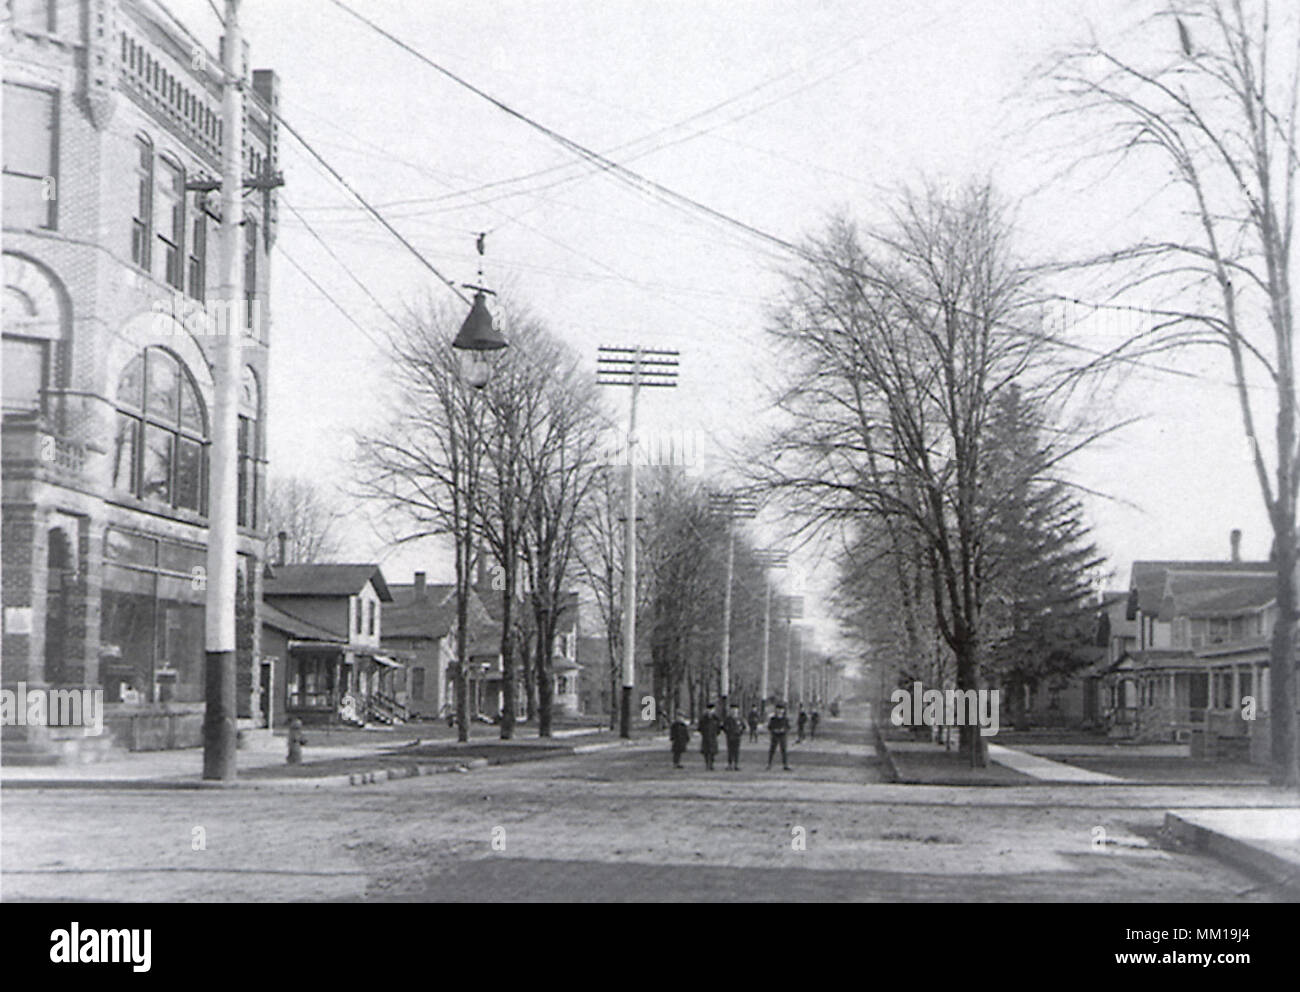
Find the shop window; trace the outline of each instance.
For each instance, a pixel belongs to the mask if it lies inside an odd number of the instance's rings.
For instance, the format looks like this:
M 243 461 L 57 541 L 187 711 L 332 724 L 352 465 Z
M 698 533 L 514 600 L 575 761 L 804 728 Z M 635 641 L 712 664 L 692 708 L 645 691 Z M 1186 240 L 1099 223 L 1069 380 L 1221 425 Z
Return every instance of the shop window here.
M 195 570 L 204 567 L 207 554 L 203 548 L 111 528 L 105 535 L 101 633 L 101 673 L 108 702 L 202 701 L 204 697 L 204 591 L 193 582 Z
M 3 168 L 3 223 L 5 228 L 34 228 L 55 229 L 57 225 L 57 156 L 58 132 L 57 93 L 5 81 L 4 86 Z

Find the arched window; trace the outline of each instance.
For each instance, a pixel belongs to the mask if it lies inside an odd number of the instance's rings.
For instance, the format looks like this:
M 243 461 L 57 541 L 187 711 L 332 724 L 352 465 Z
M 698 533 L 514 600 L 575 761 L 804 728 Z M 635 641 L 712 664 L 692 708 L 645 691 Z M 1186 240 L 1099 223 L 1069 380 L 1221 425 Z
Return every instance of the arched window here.
M 253 528 L 258 526 L 260 507 L 260 488 L 257 469 L 260 453 L 259 411 L 260 407 L 260 391 L 256 375 L 251 367 L 245 366 L 242 377 L 238 423 L 238 490 L 237 525 Z
M 206 513 L 207 425 L 204 408 L 195 382 L 183 364 L 171 353 L 159 347 L 149 347 L 129 364 L 118 381 L 115 441 L 113 455 L 113 486 L 139 498 L 198 513 Z

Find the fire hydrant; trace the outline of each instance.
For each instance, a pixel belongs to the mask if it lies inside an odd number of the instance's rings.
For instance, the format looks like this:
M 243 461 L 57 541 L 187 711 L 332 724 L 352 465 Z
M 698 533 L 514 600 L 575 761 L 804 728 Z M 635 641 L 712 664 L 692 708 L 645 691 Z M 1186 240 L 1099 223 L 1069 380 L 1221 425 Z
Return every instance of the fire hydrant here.
M 302 748 L 306 742 L 306 738 L 303 732 L 301 719 L 295 717 L 289 723 L 287 739 L 288 745 L 287 764 L 302 764 Z

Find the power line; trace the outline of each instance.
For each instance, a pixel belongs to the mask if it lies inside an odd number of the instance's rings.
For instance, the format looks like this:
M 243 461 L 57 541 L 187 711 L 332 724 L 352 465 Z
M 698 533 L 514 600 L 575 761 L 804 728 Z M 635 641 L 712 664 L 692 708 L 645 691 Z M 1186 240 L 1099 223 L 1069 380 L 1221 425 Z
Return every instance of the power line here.
M 276 118 L 331 176 L 353 196 L 431 272 L 441 281 L 463 302 L 468 306 L 471 302 L 458 286 L 440 271 L 358 191 L 331 165 L 315 149 L 282 115 L 276 114 Z
M 847 274 L 872 282 L 879 282 L 877 278 L 819 255 L 786 239 L 722 212 L 665 186 L 613 161 L 522 113 L 441 65 L 408 43 L 362 15 L 340 0 L 329 1 L 436 71 L 567 149 L 644 192 L 648 192 L 670 205 L 700 213 L 719 223 L 739 230 L 812 264 L 831 263 Z M 1082 351 L 1101 358 L 1110 357 L 1107 353 L 1039 334 L 1034 336 L 1041 340 Z M 893 290 L 904 293 L 931 306 L 943 305 L 938 301 L 904 287 L 892 286 Z M 1202 377 L 1161 366 L 1148 365 L 1151 369 L 1174 374 Z M 957 309 L 957 313 L 983 320 L 985 316 Z M 1024 329 L 995 321 L 1000 326 L 1024 333 Z M 1133 364 L 1144 364 L 1134 358 L 1127 360 Z
M 276 248 L 290 265 L 295 269 L 328 301 L 369 341 L 382 353 L 387 352 L 387 348 L 382 344 L 368 331 L 314 278 L 277 242 Z
M 281 195 L 280 200 L 289 209 L 308 232 L 343 269 L 371 300 L 379 310 L 400 329 L 404 326 L 384 305 L 365 284 L 332 249 L 291 203 Z

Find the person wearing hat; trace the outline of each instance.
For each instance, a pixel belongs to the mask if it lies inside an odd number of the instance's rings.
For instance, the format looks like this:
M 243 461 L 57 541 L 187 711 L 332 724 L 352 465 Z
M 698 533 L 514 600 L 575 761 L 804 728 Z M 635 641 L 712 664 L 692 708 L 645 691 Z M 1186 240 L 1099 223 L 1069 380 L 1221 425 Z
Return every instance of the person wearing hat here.
M 723 723 L 723 732 L 727 747 L 727 770 L 739 770 L 739 757 L 741 742 L 746 727 L 738 705 L 732 704 L 729 708 L 729 712 Z
M 797 723 L 797 742 L 803 742 L 805 731 L 807 724 L 808 716 L 801 702 Z
M 750 739 L 751 742 L 757 742 L 758 736 L 758 729 L 760 721 L 760 716 L 759 711 L 756 705 L 751 705 L 748 714 L 748 723 Z
M 767 768 L 770 769 L 775 752 L 779 745 L 784 769 L 789 770 L 787 747 L 787 736 L 789 729 L 789 721 L 786 715 L 786 707 L 782 704 L 777 704 L 768 724 L 770 741 Z
M 680 761 L 688 746 L 691 730 L 686 720 L 679 711 L 673 721 L 670 728 L 670 735 L 673 763 L 673 767 L 679 769 L 684 768 Z
M 715 704 L 711 702 L 707 706 L 705 713 L 701 715 L 699 722 L 698 729 L 702 737 L 701 750 L 707 770 L 714 770 L 714 763 L 718 749 L 717 742 L 717 736 L 721 729 L 721 722 L 716 712 Z

